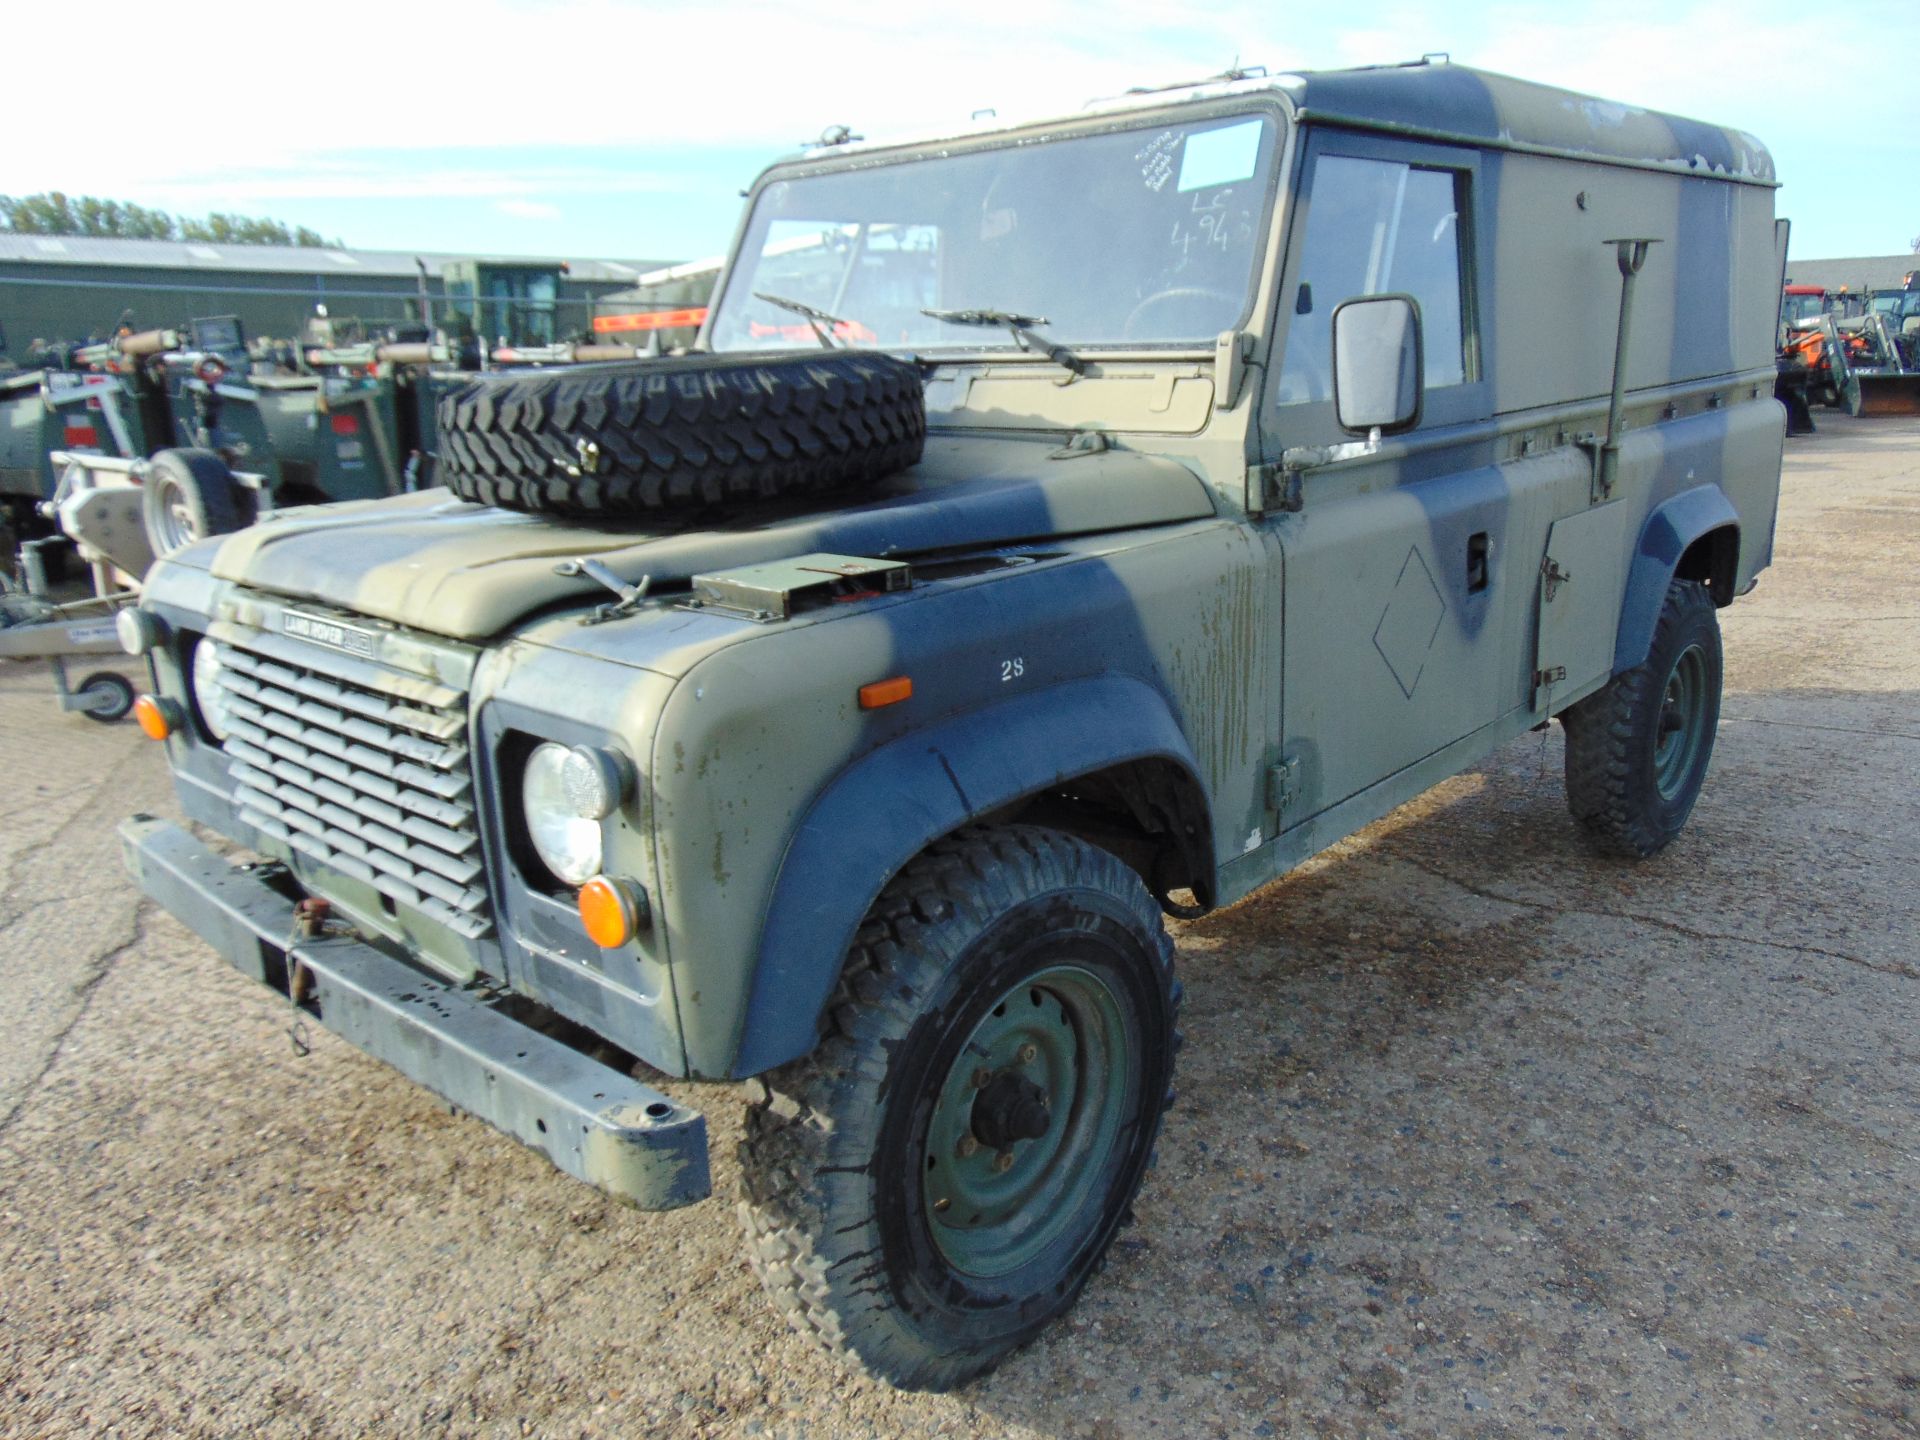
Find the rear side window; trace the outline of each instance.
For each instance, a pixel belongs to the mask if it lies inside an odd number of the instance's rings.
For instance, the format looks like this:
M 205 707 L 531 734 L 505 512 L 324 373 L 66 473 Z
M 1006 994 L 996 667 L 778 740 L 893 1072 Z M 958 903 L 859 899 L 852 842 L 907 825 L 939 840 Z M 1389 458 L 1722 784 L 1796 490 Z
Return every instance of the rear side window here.
M 1373 159 L 1326 155 L 1315 166 L 1298 278 L 1288 300 L 1291 316 L 1276 397 L 1281 405 L 1331 400 L 1331 315 L 1342 301 L 1364 295 L 1406 292 L 1418 300 L 1422 318 L 1426 386 L 1430 389 L 1461 384 L 1471 378 L 1466 315 L 1467 284 L 1465 223 L 1468 179 L 1462 172 Z

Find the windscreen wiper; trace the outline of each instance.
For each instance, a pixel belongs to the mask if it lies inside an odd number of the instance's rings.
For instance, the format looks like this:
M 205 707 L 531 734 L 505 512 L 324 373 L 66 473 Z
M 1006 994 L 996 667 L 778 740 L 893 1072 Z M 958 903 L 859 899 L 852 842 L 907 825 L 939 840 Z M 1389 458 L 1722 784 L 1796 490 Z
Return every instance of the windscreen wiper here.
M 1051 324 L 1047 319 L 992 309 L 922 309 L 921 314 L 945 323 L 977 327 L 1005 327 L 1013 336 L 1017 347 L 1024 352 L 1038 351 L 1076 376 L 1087 374 L 1087 362 L 1065 347 L 1036 333 L 1036 328 Z
M 845 327 L 850 331 L 854 328 L 852 322 L 802 302 L 764 292 L 752 292 L 755 298 L 801 316 L 807 320 L 823 347 L 828 349 L 841 348 L 825 325 Z

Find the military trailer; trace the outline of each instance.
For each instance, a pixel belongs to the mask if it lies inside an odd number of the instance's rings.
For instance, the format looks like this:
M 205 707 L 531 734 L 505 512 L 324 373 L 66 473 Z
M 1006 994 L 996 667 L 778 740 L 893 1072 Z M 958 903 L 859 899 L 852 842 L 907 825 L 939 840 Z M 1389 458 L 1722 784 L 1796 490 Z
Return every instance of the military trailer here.
M 142 454 L 149 441 L 147 412 L 134 389 L 117 375 L 59 369 L 26 371 L 0 379 L 0 518 L 10 518 L 21 530 L 29 529 L 40 504 L 51 497 L 58 478 L 48 456 L 57 449 L 87 450 L 114 457 Z
M 867 1372 L 906 1387 L 950 1387 L 987 1368 L 1071 1306 L 1133 1207 L 1170 1102 L 1181 990 L 1164 921 L 1225 907 L 1526 731 L 1561 721 L 1571 817 L 1602 852 L 1649 857 L 1680 835 L 1708 773 L 1723 681 L 1717 611 L 1750 589 L 1771 556 L 1785 417 L 1772 395 L 1781 258 L 1770 156 L 1747 135 L 1444 64 L 1232 76 L 1119 98 L 1040 125 L 989 125 L 915 144 L 825 144 L 759 178 L 695 354 L 476 378 L 440 409 L 440 490 L 287 515 L 160 562 L 121 636 L 152 664 L 141 724 L 165 742 L 183 811 L 241 854 L 139 815 L 121 833 L 143 888 L 297 1009 L 589 1182 L 648 1209 L 709 1194 L 704 1119 L 648 1077 L 749 1082 L 739 1202 L 750 1262 L 794 1323 Z

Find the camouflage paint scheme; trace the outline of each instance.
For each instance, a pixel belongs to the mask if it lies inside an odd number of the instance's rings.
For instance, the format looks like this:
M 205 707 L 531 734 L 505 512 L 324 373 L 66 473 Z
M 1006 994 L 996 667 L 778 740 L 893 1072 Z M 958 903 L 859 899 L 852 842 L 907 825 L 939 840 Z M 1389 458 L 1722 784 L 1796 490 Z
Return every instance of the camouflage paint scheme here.
M 145 604 L 181 630 L 277 628 L 281 606 L 361 618 L 390 669 L 467 691 L 496 930 L 470 942 L 253 833 L 233 815 L 223 753 L 186 732 L 167 742 L 189 814 L 289 862 L 302 883 L 439 970 L 501 979 L 674 1075 L 748 1076 L 808 1052 L 853 929 L 887 879 L 928 842 L 972 820 L 1032 814 L 1116 844 L 1150 870 L 1152 889 L 1190 887 L 1203 904 L 1230 903 L 1640 662 L 1671 575 L 1705 579 L 1721 605 L 1749 588 L 1770 557 L 1785 416 L 1772 396 L 1778 276 L 1771 159 L 1751 136 L 1442 64 L 1232 81 L 1121 99 L 1048 126 L 984 128 L 922 147 L 845 146 L 796 158 L 761 179 L 1168 114 L 1266 109 L 1284 122 L 1270 237 L 1244 328 L 1207 352 L 1091 352 L 1092 373 L 1067 387 L 1047 361 L 1008 354 L 940 367 L 927 384 L 932 433 L 924 463 L 853 504 L 652 534 L 483 510 L 437 492 L 277 515 L 254 529 L 179 554 L 152 574 Z M 1367 451 L 1322 404 L 1278 406 L 1274 386 L 1316 164 L 1342 153 L 1408 159 L 1468 174 L 1476 374 L 1428 397 L 1422 424 Z M 507 734 L 618 747 L 640 773 L 639 796 L 605 823 L 605 870 L 645 888 L 654 919 L 626 951 L 598 951 L 566 904 L 523 883 L 504 835 L 518 787 L 499 767 Z M 812 552 L 913 561 L 912 589 L 766 622 L 689 606 L 678 581 Z M 1620 479 L 1599 498 L 1588 436 L 1605 428 L 1621 282 L 1610 238 L 1657 237 L 1637 287 Z M 637 615 L 583 624 L 607 592 L 554 564 L 584 554 L 656 591 Z M 914 680 L 909 702 L 862 711 L 858 687 L 900 674 Z M 1132 813 L 1131 838 L 1097 829 L 1090 794 Z M 158 688 L 185 697 L 177 651 L 155 654 Z M 1466 554 L 1470 537 L 1486 536 L 1486 584 L 1470 589 Z M 1104 452 L 1063 444 L 1084 428 L 1105 434 Z M 1570 579 L 1542 585 L 1549 557 Z

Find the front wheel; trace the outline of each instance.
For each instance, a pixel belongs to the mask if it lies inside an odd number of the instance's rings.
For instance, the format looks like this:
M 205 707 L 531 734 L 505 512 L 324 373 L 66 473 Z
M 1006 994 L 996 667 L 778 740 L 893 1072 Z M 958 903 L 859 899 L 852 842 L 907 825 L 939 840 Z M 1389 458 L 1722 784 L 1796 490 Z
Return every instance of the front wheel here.
M 1170 1093 L 1179 992 L 1158 908 L 1137 875 L 1115 857 L 1073 837 L 1034 827 L 970 830 L 930 848 L 885 890 L 858 935 L 830 1011 L 829 1034 L 812 1055 L 765 1076 L 744 1128 L 741 1208 L 754 1268 L 796 1325 L 869 1374 L 904 1388 L 946 1390 L 987 1369 L 1071 1306 L 1125 1219 L 1146 1169 Z
M 1686 824 L 1705 780 L 1719 720 L 1723 666 L 1717 614 L 1704 586 L 1695 581 L 1672 581 L 1645 662 L 1614 677 L 1602 690 L 1570 707 L 1561 717 L 1566 731 L 1565 774 L 1569 808 L 1604 850 L 1631 857 L 1646 857 L 1668 844 Z

